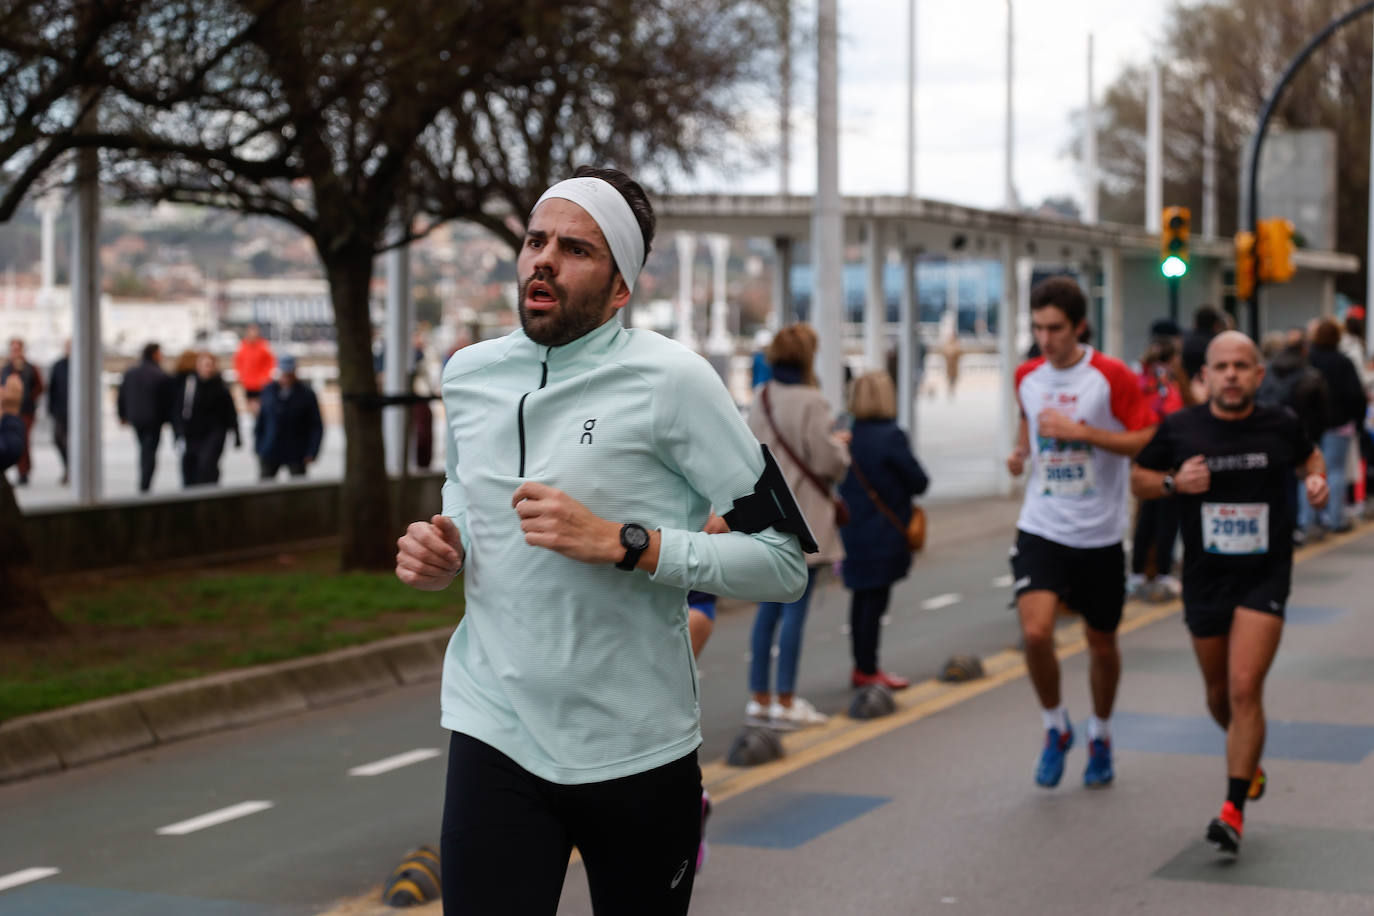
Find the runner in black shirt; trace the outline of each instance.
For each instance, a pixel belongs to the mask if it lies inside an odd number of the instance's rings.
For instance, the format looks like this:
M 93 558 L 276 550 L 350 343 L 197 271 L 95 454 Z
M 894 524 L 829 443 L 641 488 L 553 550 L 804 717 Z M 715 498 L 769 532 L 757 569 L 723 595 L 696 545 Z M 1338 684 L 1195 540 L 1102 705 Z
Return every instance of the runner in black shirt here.
M 1238 852 L 1245 800 L 1262 796 L 1266 777 L 1258 765 L 1264 741 L 1263 684 L 1279 642 L 1291 579 L 1293 535 L 1286 494 L 1290 474 L 1301 474 L 1314 507 L 1328 499 L 1324 462 L 1295 415 L 1285 409 L 1256 406 L 1253 399 L 1264 373 L 1258 349 L 1245 335 L 1227 331 L 1211 341 L 1202 377 L 1211 401 L 1173 413 L 1160 425 L 1154 439 L 1137 455 L 1131 490 L 1141 499 L 1177 497 L 1184 543 L 1183 593 L 1184 613 L 1206 685 L 1209 710 L 1227 733 L 1228 793 L 1220 815 L 1209 824 L 1206 838 L 1226 853 Z

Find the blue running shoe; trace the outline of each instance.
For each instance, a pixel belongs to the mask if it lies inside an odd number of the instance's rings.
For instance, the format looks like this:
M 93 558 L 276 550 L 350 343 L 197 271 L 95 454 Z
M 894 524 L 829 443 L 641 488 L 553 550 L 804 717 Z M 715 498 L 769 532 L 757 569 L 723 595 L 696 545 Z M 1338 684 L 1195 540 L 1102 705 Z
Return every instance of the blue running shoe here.
M 1038 785 L 1047 788 L 1057 787 L 1062 777 L 1066 754 L 1073 744 L 1074 734 L 1070 724 L 1063 734 L 1056 728 L 1047 729 L 1045 744 L 1036 767 L 1035 780 Z
M 1101 788 L 1110 785 L 1114 777 L 1111 746 L 1110 740 L 1100 738 L 1089 741 L 1089 756 L 1087 765 L 1084 772 L 1084 785 L 1089 788 Z

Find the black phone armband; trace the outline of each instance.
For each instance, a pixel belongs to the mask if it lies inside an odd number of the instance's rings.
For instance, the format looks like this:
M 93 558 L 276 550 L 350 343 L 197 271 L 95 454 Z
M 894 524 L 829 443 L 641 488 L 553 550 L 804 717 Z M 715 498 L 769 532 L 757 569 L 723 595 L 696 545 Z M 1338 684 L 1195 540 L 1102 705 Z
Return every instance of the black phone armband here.
M 732 509 L 722 516 L 732 531 L 753 534 L 771 527 L 781 532 L 796 535 L 805 554 L 818 553 L 818 545 L 781 470 L 766 445 L 761 445 L 765 466 L 753 492 L 734 501 Z

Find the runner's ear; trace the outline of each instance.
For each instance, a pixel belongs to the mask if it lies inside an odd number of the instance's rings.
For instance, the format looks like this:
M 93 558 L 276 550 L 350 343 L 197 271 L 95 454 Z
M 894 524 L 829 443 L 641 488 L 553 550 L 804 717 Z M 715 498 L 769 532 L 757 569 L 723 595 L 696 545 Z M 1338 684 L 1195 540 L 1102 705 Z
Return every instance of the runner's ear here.
M 731 530 L 751 534 L 772 527 L 779 531 L 797 536 L 805 553 L 818 553 L 818 546 L 787 482 L 766 445 L 761 445 L 766 466 L 752 493 L 734 501 L 732 510 L 722 516 Z

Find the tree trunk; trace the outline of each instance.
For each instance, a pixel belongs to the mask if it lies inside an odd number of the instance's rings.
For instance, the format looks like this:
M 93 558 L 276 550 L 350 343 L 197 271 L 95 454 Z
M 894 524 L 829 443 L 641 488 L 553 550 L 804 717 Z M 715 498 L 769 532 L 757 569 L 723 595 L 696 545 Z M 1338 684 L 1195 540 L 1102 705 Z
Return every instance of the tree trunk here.
M 43 594 L 33 556 L 23 531 L 23 518 L 7 479 L 0 473 L 0 639 L 37 639 L 55 637 L 66 633 L 66 629 L 54 615 Z
M 337 333 L 337 354 L 346 442 L 346 462 L 341 495 L 341 563 L 343 569 L 389 570 L 395 567 L 395 541 L 400 532 L 393 530 L 383 444 L 380 407 L 366 401 L 378 395 L 372 350 L 372 328 L 369 305 L 374 251 L 369 247 L 346 248 L 330 253 L 323 263 L 329 280 Z

